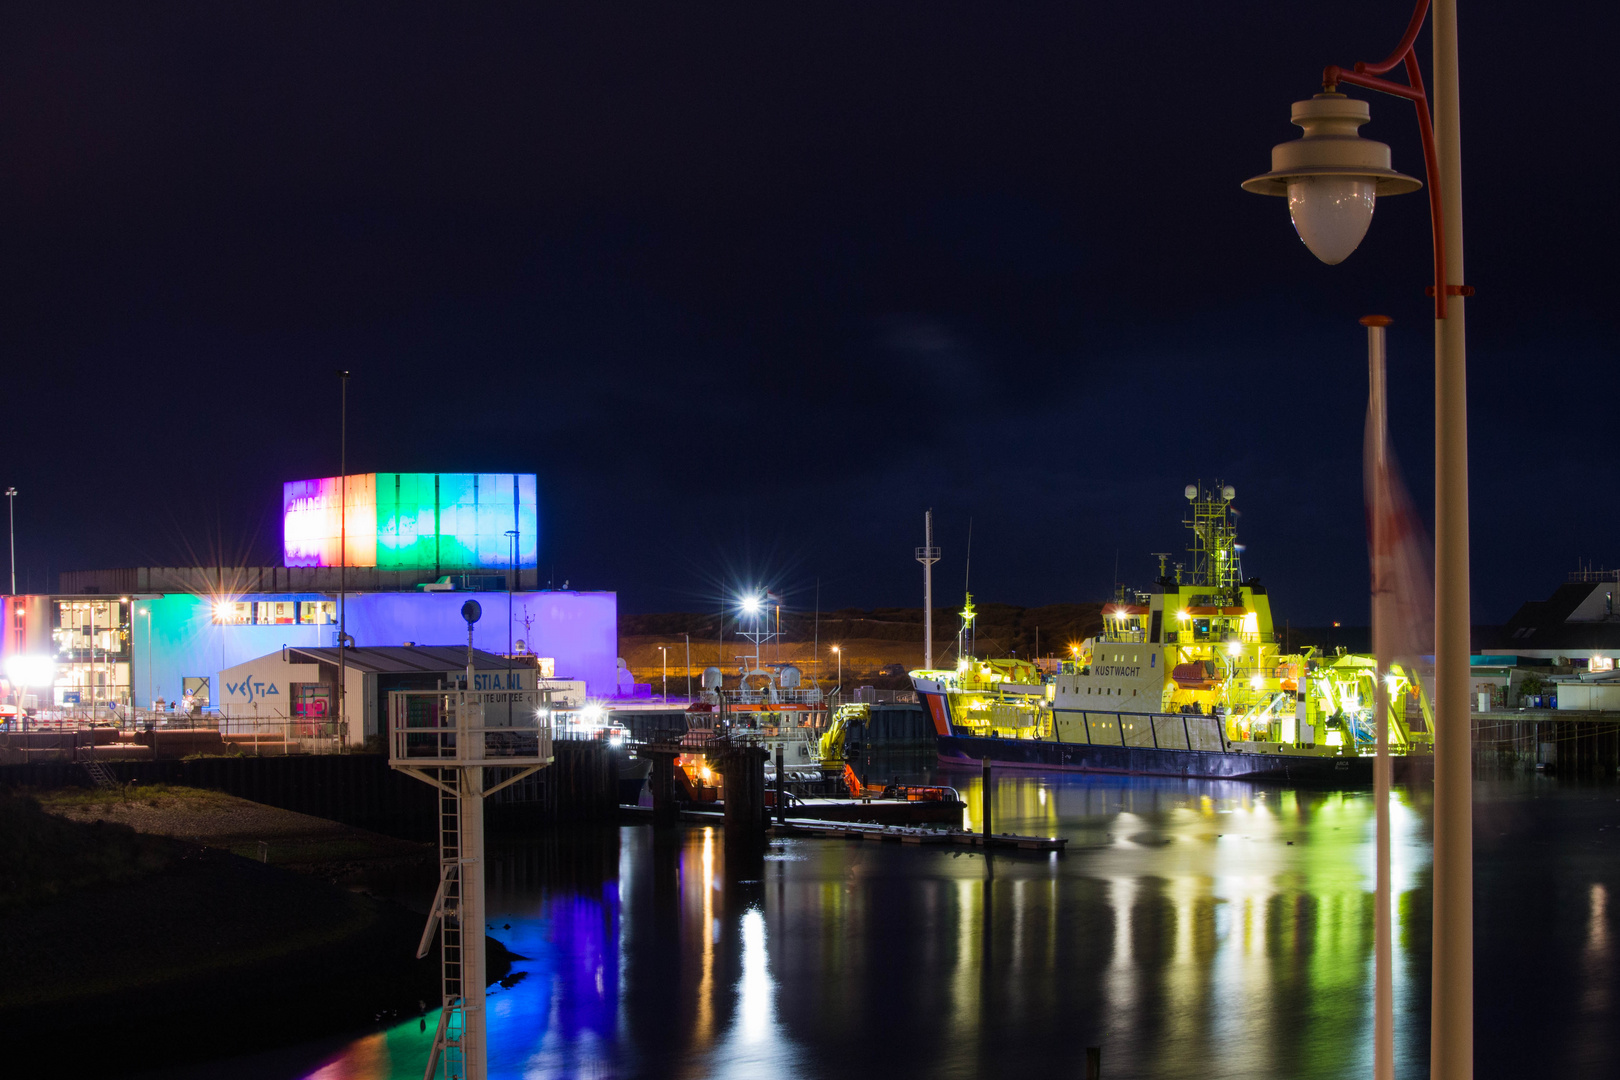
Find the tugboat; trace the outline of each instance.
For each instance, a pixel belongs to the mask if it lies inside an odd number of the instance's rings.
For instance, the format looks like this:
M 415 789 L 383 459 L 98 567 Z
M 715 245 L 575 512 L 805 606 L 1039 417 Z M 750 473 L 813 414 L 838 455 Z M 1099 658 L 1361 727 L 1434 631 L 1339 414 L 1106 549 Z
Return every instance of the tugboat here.
M 973 655 L 974 610 L 970 594 L 962 612 L 955 669 L 911 671 L 911 680 L 935 727 L 942 763 L 991 762 L 1034 769 L 1281 781 L 1351 786 L 1372 783 L 1376 663 L 1372 657 L 1345 654 L 1319 655 L 1313 648 L 1285 655 L 1274 631 L 1268 595 L 1258 578 L 1244 578 L 1231 510 L 1235 490 L 1218 483 L 1187 485 L 1190 566 L 1159 556 L 1159 575 L 1150 591 L 1121 590 L 1103 610 L 1103 633 L 1072 648 L 1071 655 L 1047 670 L 1026 659 L 981 659 Z M 1432 761 L 1432 712 L 1420 673 L 1396 667 L 1389 676 L 1390 748 L 1398 777 Z

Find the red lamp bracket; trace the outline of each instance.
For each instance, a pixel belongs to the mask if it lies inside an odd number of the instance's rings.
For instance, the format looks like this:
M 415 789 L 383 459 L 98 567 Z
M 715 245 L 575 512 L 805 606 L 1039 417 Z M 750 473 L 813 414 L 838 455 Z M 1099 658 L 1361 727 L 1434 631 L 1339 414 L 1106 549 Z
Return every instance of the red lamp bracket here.
M 1447 313 L 1446 297 L 1473 295 L 1472 287 L 1447 285 L 1442 291 L 1437 286 L 1446 280 L 1446 268 L 1441 189 L 1436 144 L 1429 104 L 1414 50 L 1414 43 L 1428 12 L 1430 0 L 1417 0 L 1413 15 L 1396 49 L 1382 62 L 1375 64 L 1358 62 L 1349 70 L 1332 64 L 1324 69 L 1322 80 L 1326 91 L 1333 93 L 1342 82 L 1405 98 L 1413 102 L 1418 118 L 1430 204 L 1435 285 L 1428 287 L 1427 294 L 1435 299 L 1435 318 L 1444 319 Z M 1379 77 L 1400 65 L 1404 66 L 1408 82 L 1403 84 Z

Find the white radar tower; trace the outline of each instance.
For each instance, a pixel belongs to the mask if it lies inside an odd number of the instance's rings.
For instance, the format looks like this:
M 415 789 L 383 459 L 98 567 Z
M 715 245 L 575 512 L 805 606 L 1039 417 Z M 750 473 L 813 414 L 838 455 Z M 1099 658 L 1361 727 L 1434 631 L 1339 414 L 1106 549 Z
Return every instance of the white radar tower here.
M 439 810 L 440 882 L 416 956 L 426 957 L 436 931 L 441 935 L 442 1010 L 424 1080 L 438 1075 L 448 1080 L 487 1080 L 485 922 L 483 798 L 528 776 L 553 762 L 550 692 L 511 686 L 480 687 L 474 667 L 472 628 L 481 616 L 480 604 L 469 599 L 461 609 L 468 626 L 468 657 L 463 685 L 437 690 L 391 692 L 389 712 L 389 765 L 438 789 Z M 486 789 L 486 767 L 510 773 Z M 485 674 L 496 684 L 506 675 L 505 669 Z

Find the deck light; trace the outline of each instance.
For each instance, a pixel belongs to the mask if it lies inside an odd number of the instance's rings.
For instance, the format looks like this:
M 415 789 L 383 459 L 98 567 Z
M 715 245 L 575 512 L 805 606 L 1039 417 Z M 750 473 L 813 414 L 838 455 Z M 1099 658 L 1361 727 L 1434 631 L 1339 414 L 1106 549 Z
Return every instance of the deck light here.
M 1244 181 L 1242 188 L 1256 194 L 1286 196 L 1294 226 L 1302 241 L 1324 264 L 1339 264 L 1356 249 L 1369 227 L 1377 197 L 1418 191 L 1421 181 L 1391 169 L 1389 145 L 1360 137 L 1357 129 L 1371 119 L 1367 103 L 1335 92 L 1318 94 L 1309 100 L 1292 103 L 1291 121 L 1303 129 L 1302 137 L 1273 147 L 1271 171 Z

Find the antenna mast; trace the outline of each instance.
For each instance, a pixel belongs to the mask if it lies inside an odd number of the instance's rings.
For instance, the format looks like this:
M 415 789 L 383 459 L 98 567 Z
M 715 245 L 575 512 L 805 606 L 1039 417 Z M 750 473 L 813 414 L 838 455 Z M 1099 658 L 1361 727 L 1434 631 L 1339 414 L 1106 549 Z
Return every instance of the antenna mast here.
M 934 545 L 932 530 L 932 513 L 931 508 L 925 512 L 925 546 L 914 549 L 916 560 L 924 565 L 925 600 L 924 613 L 924 669 L 933 669 L 932 652 L 932 599 L 931 576 L 932 566 L 940 560 L 940 548 Z

